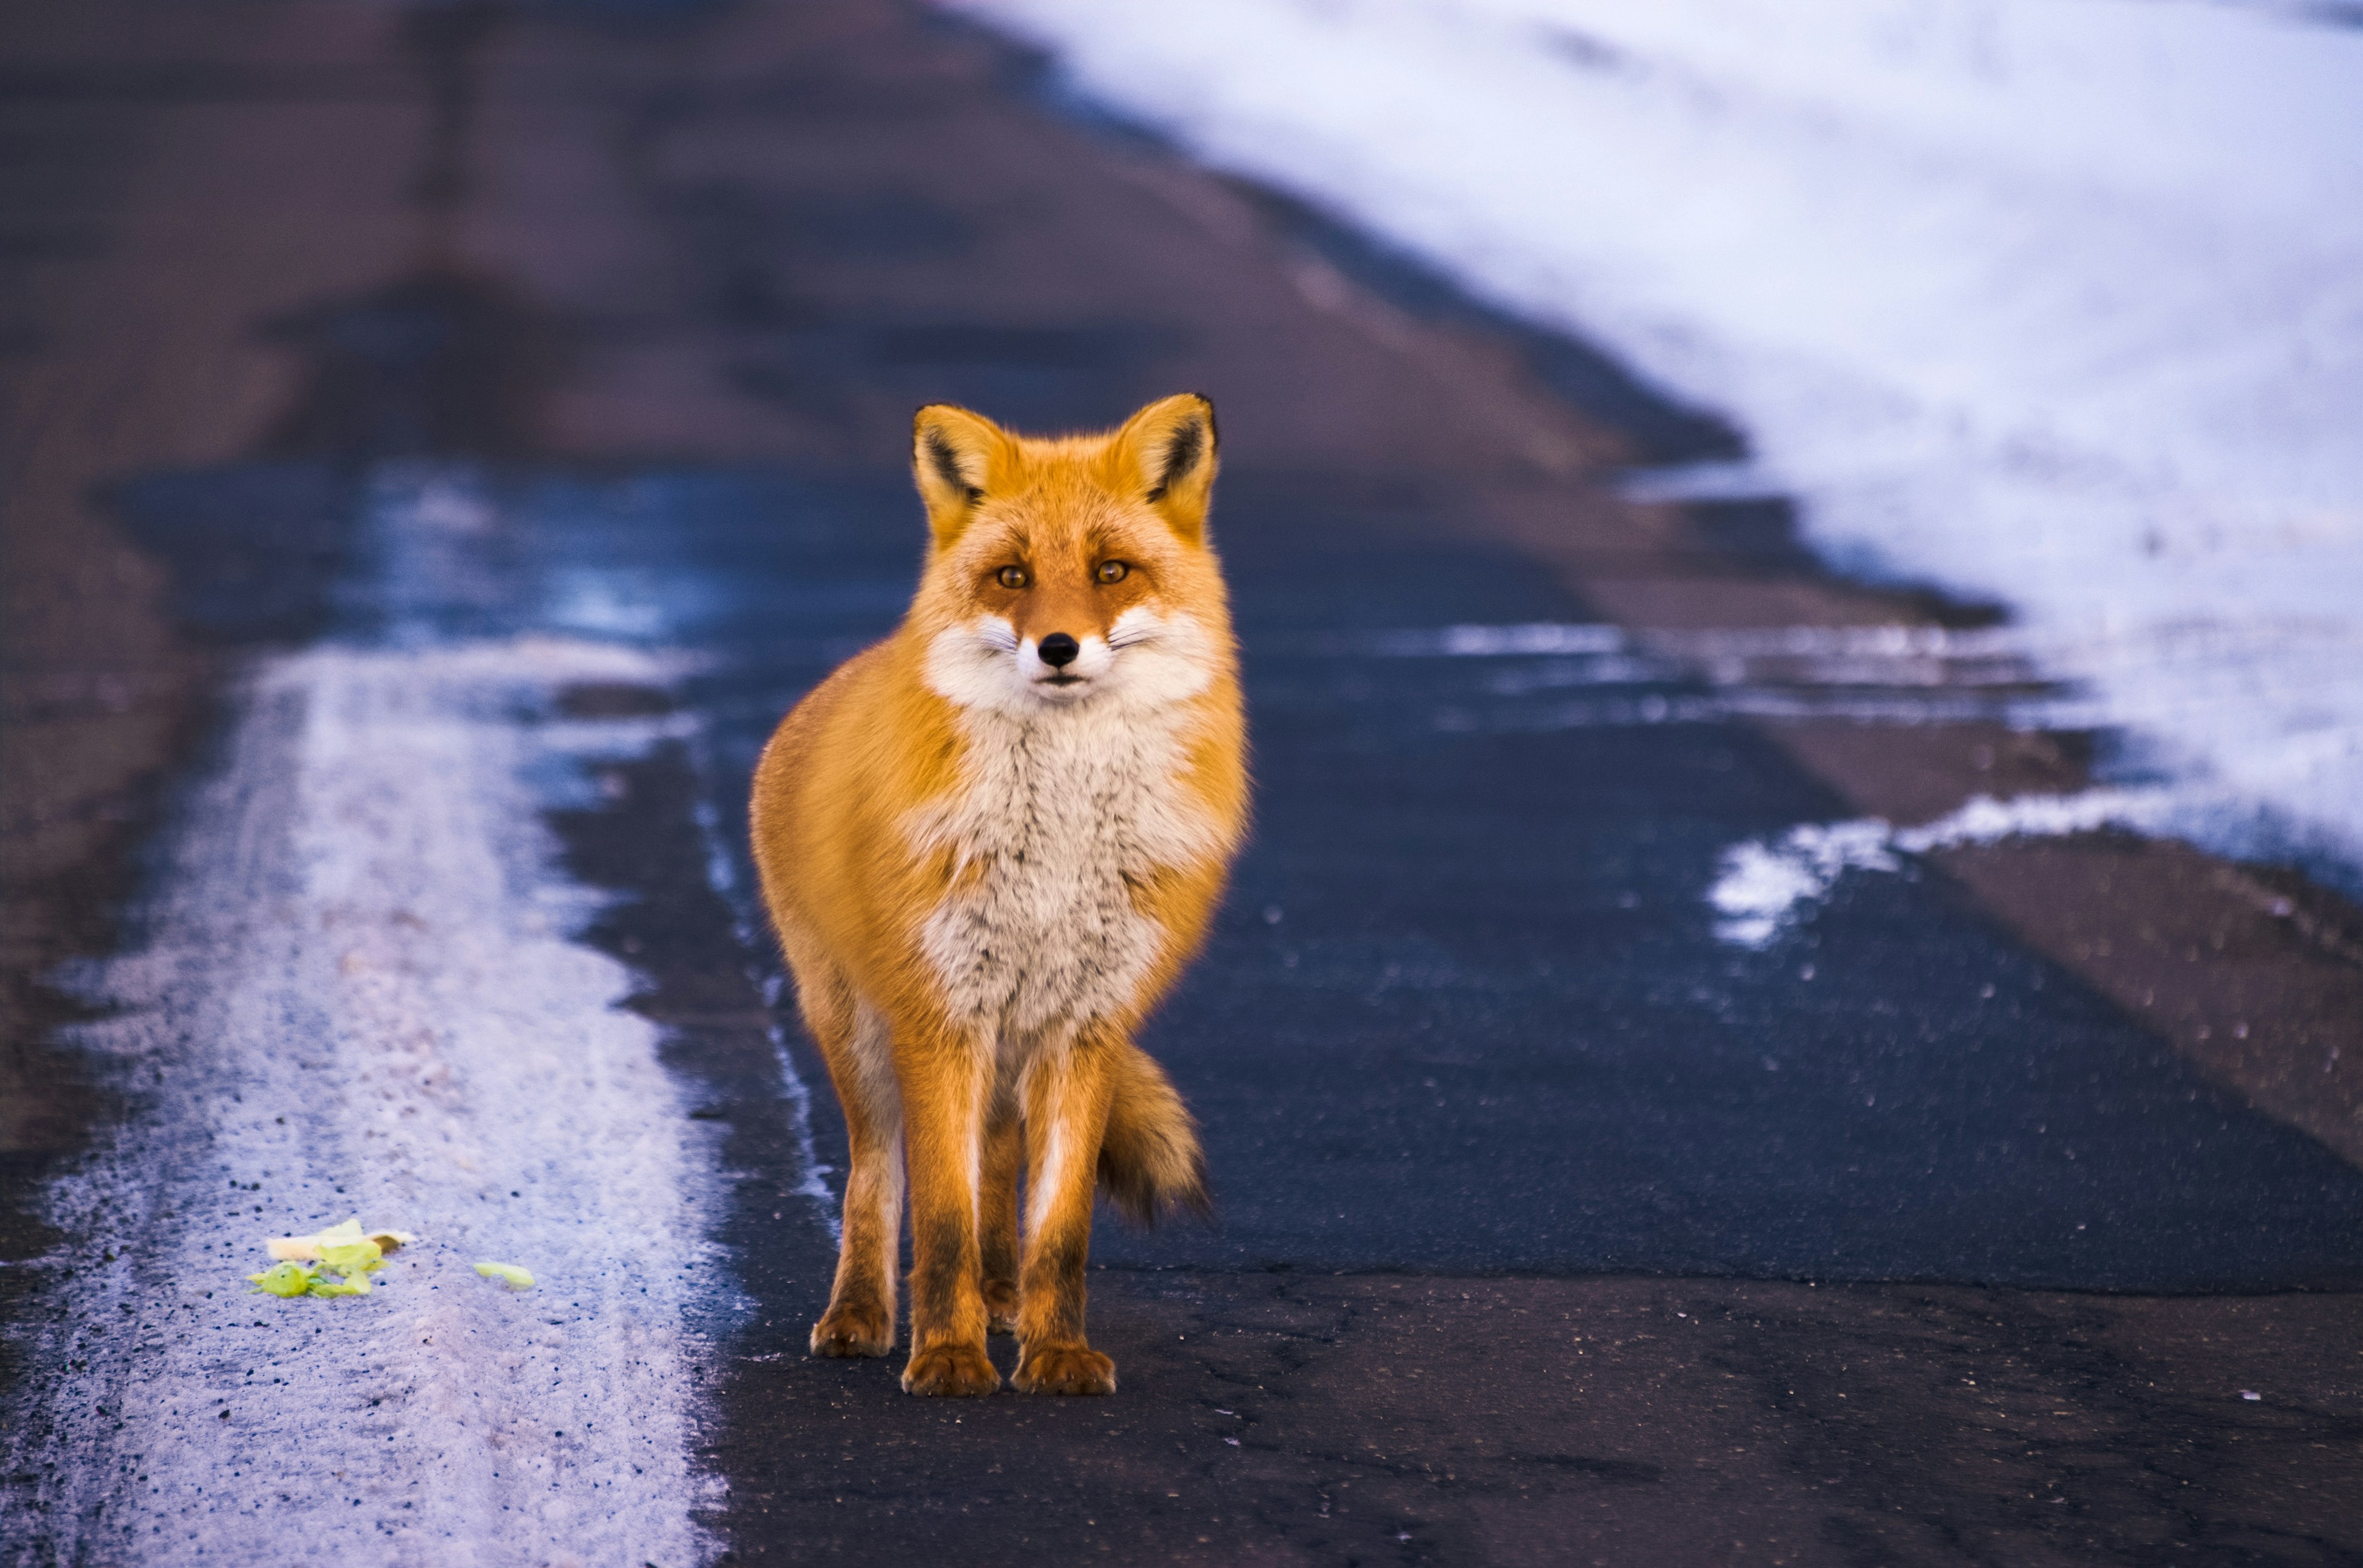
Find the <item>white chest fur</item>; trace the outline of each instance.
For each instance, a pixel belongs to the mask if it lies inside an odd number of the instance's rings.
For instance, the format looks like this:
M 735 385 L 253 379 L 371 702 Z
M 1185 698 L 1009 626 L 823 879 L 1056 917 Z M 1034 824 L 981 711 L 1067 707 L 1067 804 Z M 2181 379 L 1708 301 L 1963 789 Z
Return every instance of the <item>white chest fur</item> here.
M 924 849 L 951 849 L 968 874 L 924 925 L 924 945 L 955 1017 L 972 1026 L 1026 1039 L 1122 1012 L 1133 1002 L 1157 959 L 1165 933 L 1136 907 L 1130 886 L 1159 869 L 1186 865 L 1216 852 L 1218 831 L 1180 784 L 1185 760 L 1181 709 L 1130 709 L 1088 702 L 1073 708 L 1021 715 L 970 708 L 960 715 L 967 745 L 961 781 L 949 796 L 925 809 L 911 827 Z

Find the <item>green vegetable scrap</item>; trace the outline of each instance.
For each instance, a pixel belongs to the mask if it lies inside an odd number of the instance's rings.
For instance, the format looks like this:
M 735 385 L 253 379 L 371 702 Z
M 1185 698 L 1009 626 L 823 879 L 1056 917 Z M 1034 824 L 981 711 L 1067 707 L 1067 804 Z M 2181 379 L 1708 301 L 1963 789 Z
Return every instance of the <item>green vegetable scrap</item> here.
M 259 1291 L 289 1299 L 299 1296 L 328 1297 L 368 1295 L 372 1287 L 368 1274 L 383 1266 L 383 1252 L 415 1238 L 400 1232 L 363 1233 L 356 1218 L 308 1237 L 276 1239 L 268 1244 L 272 1255 L 282 1260 L 264 1272 L 247 1276 Z
M 314 1271 L 311 1266 L 290 1262 L 282 1262 L 261 1273 L 247 1276 L 256 1286 L 258 1291 L 283 1297 L 292 1297 L 305 1294 L 312 1281 Z
M 282 1262 L 261 1273 L 246 1276 L 260 1291 L 288 1299 L 300 1296 L 326 1297 L 370 1294 L 372 1284 L 364 1275 L 343 1276 L 318 1264 Z
M 527 1269 L 517 1265 L 488 1261 L 474 1263 L 475 1272 L 485 1278 L 498 1278 L 514 1289 L 522 1290 L 533 1288 L 536 1283 L 534 1275 Z

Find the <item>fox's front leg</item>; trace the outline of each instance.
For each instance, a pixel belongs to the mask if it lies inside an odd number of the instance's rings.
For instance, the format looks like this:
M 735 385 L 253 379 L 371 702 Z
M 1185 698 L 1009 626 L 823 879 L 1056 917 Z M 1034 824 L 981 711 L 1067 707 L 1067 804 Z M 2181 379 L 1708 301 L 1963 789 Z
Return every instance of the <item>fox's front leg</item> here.
M 998 1095 L 987 1120 L 980 1199 L 982 1287 L 990 1333 L 1012 1334 L 1016 1329 L 1019 1298 L 1017 1187 L 1024 1153 L 1024 1132 L 1015 1095 Z
M 964 1040 L 943 1039 L 908 1047 L 897 1041 L 897 1073 L 902 1084 L 913 1235 L 911 1307 L 913 1351 L 901 1380 L 906 1392 L 921 1395 L 985 1395 L 996 1390 L 1001 1381 L 985 1352 L 987 1318 L 981 1290 L 978 1210 L 989 1086 L 985 1054 Z
M 1038 1062 L 1025 1084 L 1027 1151 L 1030 1157 L 1018 1326 L 1021 1356 L 1013 1382 L 1021 1392 L 1112 1395 L 1116 1386 L 1112 1359 L 1089 1348 L 1085 1339 L 1086 1271 L 1099 1150 L 1107 1119 L 1111 1082 L 1105 1046 L 1087 1039 Z

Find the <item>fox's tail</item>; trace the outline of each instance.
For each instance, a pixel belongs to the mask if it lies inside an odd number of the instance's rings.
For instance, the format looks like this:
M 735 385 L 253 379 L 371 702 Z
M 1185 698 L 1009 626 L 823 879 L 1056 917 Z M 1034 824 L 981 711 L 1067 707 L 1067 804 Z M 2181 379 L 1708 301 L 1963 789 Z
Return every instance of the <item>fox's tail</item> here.
M 1214 1208 L 1194 1118 L 1159 1065 L 1137 1047 L 1126 1041 L 1113 1063 L 1114 1094 L 1096 1169 L 1100 1186 L 1123 1216 L 1139 1225 L 1153 1226 L 1164 1212 L 1179 1208 L 1199 1218 L 1212 1218 Z

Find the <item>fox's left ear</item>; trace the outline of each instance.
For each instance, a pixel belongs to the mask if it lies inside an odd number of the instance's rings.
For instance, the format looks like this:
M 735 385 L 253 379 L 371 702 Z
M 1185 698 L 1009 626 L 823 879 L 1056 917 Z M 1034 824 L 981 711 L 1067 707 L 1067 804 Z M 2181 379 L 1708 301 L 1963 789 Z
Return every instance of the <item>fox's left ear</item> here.
M 1166 397 L 1139 410 L 1117 432 L 1109 450 L 1118 488 L 1132 487 L 1163 517 L 1180 538 L 1194 544 L 1204 540 L 1213 483 L 1217 470 L 1217 437 L 1214 407 L 1207 398 L 1194 393 Z

